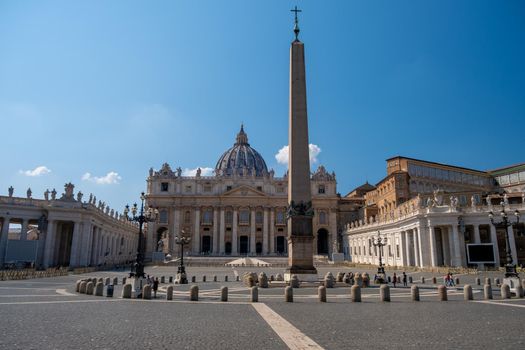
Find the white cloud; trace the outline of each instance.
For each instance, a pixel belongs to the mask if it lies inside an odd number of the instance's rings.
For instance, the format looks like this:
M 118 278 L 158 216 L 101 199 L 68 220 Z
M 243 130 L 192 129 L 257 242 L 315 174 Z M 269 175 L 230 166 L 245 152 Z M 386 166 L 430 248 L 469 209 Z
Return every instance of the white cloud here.
M 41 165 L 43 166 L 37 166 L 35 169 L 31 170 L 20 170 L 19 172 L 24 175 L 28 176 L 33 177 L 39 176 L 47 174 L 51 172 L 51 170 L 45 166 Z
M 93 176 L 88 172 L 87 172 L 82 176 L 82 180 L 92 182 L 98 184 L 104 185 L 109 184 L 119 184 L 119 181 L 122 179 L 117 172 L 111 171 L 106 174 L 106 175 L 101 177 Z
M 287 145 L 281 148 L 275 156 L 275 158 L 277 162 L 284 165 L 288 165 L 289 155 L 289 146 Z M 318 158 L 317 158 L 321 151 L 321 148 L 317 145 L 313 144 L 309 144 L 309 153 L 310 163 L 313 164 L 318 162 Z
M 212 176 L 214 168 L 206 167 L 200 167 L 201 171 L 201 176 Z M 187 168 L 185 168 L 182 172 L 182 176 L 196 176 L 196 173 L 198 168 L 191 169 Z

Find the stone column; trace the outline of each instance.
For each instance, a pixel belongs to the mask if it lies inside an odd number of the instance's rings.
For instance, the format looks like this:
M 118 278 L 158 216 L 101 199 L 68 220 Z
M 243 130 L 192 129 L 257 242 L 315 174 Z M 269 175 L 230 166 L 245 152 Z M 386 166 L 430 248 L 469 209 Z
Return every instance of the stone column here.
M 268 250 L 268 208 L 264 208 L 263 221 L 263 242 L 262 253 L 263 255 L 267 255 L 269 253 Z
M 219 241 L 218 234 L 219 224 L 218 215 L 218 211 L 217 207 L 214 207 L 213 212 L 213 226 L 212 251 L 213 255 L 218 255 L 219 249 Z
M 430 265 L 433 267 L 437 266 L 437 253 L 436 246 L 435 231 L 435 227 L 433 226 L 429 226 L 429 238 L 430 258 L 431 258 Z
M 454 251 L 453 249 L 451 262 L 453 266 L 461 266 L 460 239 L 458 231 L 457 225 L 452 225 L 452 240 Z
M 426 246 L 423 240 L 423 236 L 425 233 L 425 227 L 419 227 L 417 228 L 418 248 L 418 255 L 420 267 L 424 267 L 425 266 L 425 262 L 424 255 L 425 257 L 424 251 L 423 251 Z
M 21 226 L 20 240 L 24 241 L 27 240 L 28 222 L 28 220 L 26 219 L 22 219 Z
M 9 226 L 10 220 L 11 218 L 7 216 L 8 217 L 4 217 L 4 220 L 2 226 L 2 230 L 0 236 L 0 265 L 4 266 L 3 265 L 5 261 L 6 250 L 8 238 Z
M 250 215 L 250 224 L 251 222 L 250 229 L 250 252 L 253 256 L 256 252 L 256 237 L 255 233 L 256 227 L 255 228 L 256 220 L 256 213 L 255 209 L 252 208 Z
M 481 243 L 480 236 L 479 225 L 477 224 L 475 224 L 473 225 L 474 229 L 474 235 L 473 239 L 474 243 L 478 244 Z
M 195 210 L 195 215 L 194 232 L 192 242 L 192 250 L 193 254 L 197 254 L 199 253 L 200 241 L 200 208 L 197 207 Z
M 237 236 L 238 216 L 238 211 L 236 207 L 233 211 L 232 226 L 232 255 L 237 255 L 238 253 L 238 241 Z
M 402 266 L 408 266 L 410 265 L 408 259 L 408 249 L 406 249 L 407 241 L 408 241 L 407 236 L 407 231 L 402 231 L 400 235 L 400 246 L 401 260 Z
M 411 258 L 410 243 L 412 239 L 412 230 L 408 230 L 406 231 L 405 232 L 405 244 L 404 246 L 405 250 L 406 262 L 406 266 L 413 266 L 413 263 Z
M 92 232 L 92 226 L 89 221 L 85 221 L 82 223 L 83 229 L 81 234 L 82 238 L 80 247 L 79 258 L 79 266 L 87 266 L 89 263 L 89 259 L 91 247 L 92 237 L 91 238 Z
M 518 264 L 517 253 L 517 249 L 515 241 L 514 231 L 512 226 L 511 226 L 509 227 L 508 227 L 507 231 L 509 238 L 509 243 L 512 257 L 513 261 L 513 264 L 517 265 Z
M 56 238 L 56 223 L 53 219 L 48 221 L 46 236 L 44 252 L 44 257 L 43 264 L 45 268 L 53 266 L 55 257 L 54 256 L 54 246 Z
M 179 235 L 181 233 L 180 230 L 180 217 L 181 213 L 179 208 L 175 208 L 173 212 L 173 225 L 172 230 L 169 241 L 169 252 L 173 255 L 176 249 L 175 248 L 175 237 Z
M 498 244 L 496 228 L 495 229 L 494 225 L 490 224 L 489 227 L 490 227 L 491 241 L 494 245 L 494 256 L 496 261 L 495 264 L 496 267 L 500 267 L 500 263 L 499 248 Z
M 416 228 L 412 230 L 413 232 L 413 236 L 414 246 L 413 244 L 414 252 L 413 250 L 414 258 L 414 262 L 415 266 L 417 266 L 421 267 L 420 252 L 419 234 L 419 230 L 420 229 Z
M 269 253 L 272 254 L 276 253 L 275 252 L 275 208 L 271 208 L 270 211 L 270 221 L 269 225 L 270 235 L 270 240 L 269 245 L 270 243 L 270 249 Z
M 220 223 L 219 242 L 219 249 L 220 255 L 224 255 L 225 253 L 225 211 L 224 207 L 221 207 L 220 212 Z

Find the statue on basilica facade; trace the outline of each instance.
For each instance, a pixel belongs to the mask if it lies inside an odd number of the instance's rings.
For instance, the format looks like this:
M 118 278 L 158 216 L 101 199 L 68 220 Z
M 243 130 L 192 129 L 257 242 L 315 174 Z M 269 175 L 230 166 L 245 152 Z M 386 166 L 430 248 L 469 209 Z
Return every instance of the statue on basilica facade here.
M 53 190 L 51 192 L 51 199 L 54 200 L 56 199 L 57 192 L 54 187 Z
M 47 190 L 44 192 L 44 197 L 47 202 L 49 200 L 49 196 L 50 192 L 49 189 L 45 189 Z
M 80 190 L 77 194 L 77 201 L 81 202 L 82 200 L 83 194 Z
M 152 177 L 154 172 L 153 168 L 151 167 L 150 166 L 149 172 L 149 176 Z
M 11 185 L 8 189 L 8 193 L 9 197 L 13 197 L 14 189 Z
M 28 188 L 27 193 L 27 198 L 30 199 L 32 198 L 32 192 L 30 188 Z
M 201 177 L 201 169 L 202 168 L 198 167 L 196 173 L 196 177 Z

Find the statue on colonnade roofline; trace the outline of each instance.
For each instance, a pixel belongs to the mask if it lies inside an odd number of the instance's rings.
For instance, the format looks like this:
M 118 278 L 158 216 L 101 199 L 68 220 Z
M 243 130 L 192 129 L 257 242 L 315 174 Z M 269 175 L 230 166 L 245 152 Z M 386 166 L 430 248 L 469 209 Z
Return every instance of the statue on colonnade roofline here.
M 91 192 L 88 200 L 88 203 L 91 204 L 93 199 L 93 195 Z
M 77 194 L 77 201 L 81 202 L 82 200 L 83 194 L 80 190 Z
M 438 206 L 444 205 L 443 204 L 443 199 L 442 190 L 438 188 L 439 189 L 434 190 L 433 192 L 435 205 Z
M 32 195 L 32 192 L 30 188 L 28 188 L 27 193 L 27 198 L 30 199 L 31 199 Z
M 47 190 L 44 192 L 44 197 L 47 202 L 49 200 L 49 196 L 50 192 L 49 189 L 45 189 Z
M 14 192 L 14 189 L 11 185 L 8 189 L 8 193 L 9 197 L 12 197 Z
M 198 167 L 196 173 L 196 177 L 200 177 L 201 175 L 201 169 L 202 168 Z
M 64 188 L 65 192 L 63 196 L 62 195 L 62 199 L 71 200 L 75 199 L 74 198 L 74 187 L 75 187 L 71 182 L 64 184 Z
M 176 169 L 177 175 L 179 177 L 181 177 L 182 173 L 182 170 L 180 166 Z
M 57 192 L 55 188 L 53 188 L 53 190 L 51 192 L 51 199 L 54 200 L 56 199 Z
M 152 167 L 150 167 L 149 171 L 149 175 L 150 177 L 153 176 L 154 171 Z

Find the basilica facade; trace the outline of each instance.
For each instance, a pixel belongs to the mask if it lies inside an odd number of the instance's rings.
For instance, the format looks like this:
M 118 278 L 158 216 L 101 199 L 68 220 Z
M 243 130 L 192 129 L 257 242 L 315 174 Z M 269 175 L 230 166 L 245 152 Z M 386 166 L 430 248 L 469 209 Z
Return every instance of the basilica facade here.
M 273 170 L 268 170 L 265 160 L 248 142 L 248 137 L 242 125 L 233 145 L 219 157 L 215 167 L 213 176 L 202 176 L 199 169 L 195 176 L 183 176 L 180 167 L 174 170 L 167 162 L 157 171 L 151 169 L 147 181 L 147 206 L 158 208 L 160 214 L 158 221 L 148 226 L 146 242 L 146 257 L 151 256 L 153 252 L 159 251 L 176 256 L 180 253 L 180 248 L 175 242 L 174 238 L 181 235 L 191 238 L 191 243 L 183 248 L 189 255 L 232 256 L 279 256 L 287 254 L 287 191 L 288 181 L 286 173 L 283 177 L 277 177 Z M 337 193 L 335 173 L 328 173 L 322 165 L 311 176 L 312 206 L 314 210 L 314 252 L 319 255 L 327 255 L 337 251 L 337 225 L 339 197 Z

